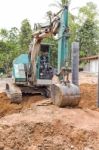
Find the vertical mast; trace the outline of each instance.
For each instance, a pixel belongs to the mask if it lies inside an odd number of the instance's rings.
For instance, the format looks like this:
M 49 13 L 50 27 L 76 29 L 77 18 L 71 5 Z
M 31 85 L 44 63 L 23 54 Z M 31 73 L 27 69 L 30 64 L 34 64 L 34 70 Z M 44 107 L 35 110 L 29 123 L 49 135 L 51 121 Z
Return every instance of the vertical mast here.
M 58 38 L 59 42 L 58 40 L 58 72 L 60 72 L 61 67 L 65 66 L 66 65 L 66 61 L 68 57 L 68 6 L 64 6 L 62 14 L 61 13 L 60 25 Z

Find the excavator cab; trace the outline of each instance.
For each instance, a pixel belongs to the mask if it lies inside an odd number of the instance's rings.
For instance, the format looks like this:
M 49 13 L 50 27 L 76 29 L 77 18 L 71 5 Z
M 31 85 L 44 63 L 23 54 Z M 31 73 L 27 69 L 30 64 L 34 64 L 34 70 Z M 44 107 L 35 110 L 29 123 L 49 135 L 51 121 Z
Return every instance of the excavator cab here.
M 43 85 L 43 86 L 45 85 L 49 85 L 51 84 L 51 80 L 53 76 L 53 68 L 50 63 L 50 45 L 48 44 L 42 44 L 41 43 L 39 52 L 36 58 L 36 68 L 32 66 L 31 65 L 31 61 L 28 55 L 29 54 L 22 54 L 16 58 L 14 59 L 13 64 L 13 76 L 14 82 L 18 85 L 27 85 L 29 81 L 29 79 L 32 75 L 32 73 L 31 68 L 35 69 L 36 75 L 36 80 L 35 84 L 40 86 Z
M 51 80 L 53 76 L 53 67 L 51 66 L 50 57 L 50 45 L 48 44 L 41 44 L 40 47 L 39 55 L 37 56 L 36 69 L 37 84 L 38 86 L 38 84 L 40 85 L 44 84 L 42 85 L 50 85 L 51 84 Z

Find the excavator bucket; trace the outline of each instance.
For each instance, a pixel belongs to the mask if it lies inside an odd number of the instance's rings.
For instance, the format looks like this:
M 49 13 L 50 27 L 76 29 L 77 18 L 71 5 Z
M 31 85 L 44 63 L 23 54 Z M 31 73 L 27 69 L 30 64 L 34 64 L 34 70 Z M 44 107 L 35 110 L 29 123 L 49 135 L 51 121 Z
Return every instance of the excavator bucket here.
M 63 107 L 70 106 L 70 107 L 77 106 L 79 104 L 80 98 L 80 92 L 79 87 L 73 84 L 69 84 L 69 82 L 67 85 L 57 84 L 53 84 L 51 87 L 51 97 L 53 104 L 59 106 L 59 107 Z

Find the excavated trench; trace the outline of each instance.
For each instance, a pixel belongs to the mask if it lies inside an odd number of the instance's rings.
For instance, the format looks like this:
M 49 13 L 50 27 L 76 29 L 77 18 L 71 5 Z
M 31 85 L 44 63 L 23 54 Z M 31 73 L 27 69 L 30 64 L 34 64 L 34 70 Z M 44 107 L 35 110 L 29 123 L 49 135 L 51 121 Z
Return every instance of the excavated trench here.
M 34 105 L 32 104 L 38 103 L 40 101 L 45 99 L 46 102 L 46 100 L 43 96 L 39 95 L 29 96 L 30 95 L 24 96 L 23 95 L 23 100 L 21 104 L 17 104 L 11 103 L 9 98 L 7 97 L 5 93 L 0 93 L 0 117 L 2 117 L 8 114 L 17 113 L 15 112 L 20 112 L 22 110 L 26 110 L 24 109 L 30 108 Z M 80 84 L 81 96 L 81 100 L 79 105 L 78 108 L 85 109 L 83 108 L 88 108 L 93 110 L 97 110 L 98 112 L 98 109 L 96 107 L 96 85 L 90 84 L 82 84 L 81 86 Z
M 19 104 L 11 103 L 10 99 L 9 99 L 5 93 L 0 93 L 0 117 L 2 117 L 6 115 L 20 112 L 23 110 L 27 109 L 32 107 L 33 104 L 38 102 L 39 101 L 43 100 L 45 98 L 43 96 L 39 95 L 30 96 L 28 95 L 23 96 L 23 99 L 21 103 Z

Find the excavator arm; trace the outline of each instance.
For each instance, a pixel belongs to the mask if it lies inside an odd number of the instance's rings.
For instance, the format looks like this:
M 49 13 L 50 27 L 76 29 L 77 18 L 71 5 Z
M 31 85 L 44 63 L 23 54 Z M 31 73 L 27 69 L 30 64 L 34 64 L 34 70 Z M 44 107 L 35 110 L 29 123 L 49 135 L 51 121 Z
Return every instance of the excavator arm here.
M 36 80 L 36 60 L 40 50 L 40 46 L 43 39 L 48 37 L 53 36 L 57 33 L 58 33 L 58 30 L 60 22 L 59 23 L 60 18 L 56 15 L 54 14 L 53 18 L 52 16 L 52 20 L 51 23 L 47 26 L 43 27 L 42 26 L 40 30 L 34 32 L 33 34 L 33 38 L 32 45 L 29 50 L 30 59 L 32 66 L 32 70 L 33 68 L 32 73 L 32 81 L 35 82 Z

